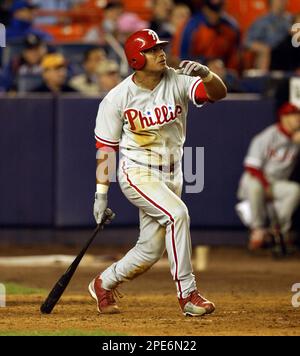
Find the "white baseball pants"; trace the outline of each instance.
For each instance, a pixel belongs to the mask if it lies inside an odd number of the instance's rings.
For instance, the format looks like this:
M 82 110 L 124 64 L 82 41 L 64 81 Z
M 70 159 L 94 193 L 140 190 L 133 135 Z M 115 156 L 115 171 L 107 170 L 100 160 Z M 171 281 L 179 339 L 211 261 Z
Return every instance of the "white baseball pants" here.
M 163 172 L 157 169 L 139 165 L 124 158 L 120 161 L 119 174 L 119 181 L 121 189 L 130 202 L 139 208 L 140 224 L 140 235 L 136 244 L 123 258 L 109 267 L 101 275 L 104 289 L 112 289 L 122 282 L 133 279 L 146 271 L 159 260 L 166 248 L 170 265 L 171 273 L 176 284 L 178 297 L 183 298 L 187 297 L 196 287 L 195 277 L 192 270 L 191 257 L 190 219 L 186 205 L 180 198 L 182 189 L 182 171 L 179 163 L 173 172 Z
M 286 180 L 280 180 L 272 183 L 272 190 L 274 198 L 274 207 L 276 210 L 281 228 L 282 233 L 288 232 L 291 227 L 292 215 L 299 205 L 300 201 L 300 186 L 298 183 Z M 268 215 L 264 189 L 262 185 L 257 178 L 253 177 L 248 173 L 244 173 L 238 193 L 238 199 L 247 199 L 250 203 L 252 219 L 251 227 L 252 229 L 265 227 L 269 216 Z

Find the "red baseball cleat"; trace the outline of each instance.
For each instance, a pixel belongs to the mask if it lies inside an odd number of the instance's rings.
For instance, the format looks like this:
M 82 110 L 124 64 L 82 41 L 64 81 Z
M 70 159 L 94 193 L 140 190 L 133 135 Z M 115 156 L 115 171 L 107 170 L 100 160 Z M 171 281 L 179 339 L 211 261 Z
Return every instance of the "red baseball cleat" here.
M 195 317 L 204 315 L 212 313 L 215 309 L 215 305 L 200 295 L 200 293 L 196 290 L 194 290 L 187 298 L 183 298 L 179 299 L 179 302 L 184 315 L 187 316 L 191 316 Z
M 248 249 L 251 251 L 255 251 L 260 249 L 263 248 L 267 240 L 268 236 L 267 230 L 262 228 L 256 228 L 258 229 L 253 229 L 251 233 L 248 245 Z
M 102 280 L 98 277 L 96 277 L 89 285 L 88 289 L 91 296 L 91 297 L 97 301 L 97 306 L 99 313 L 104 314 L 113 314 L 120 313 L 120 311 L 116 303 L 114 295 L 117 292 L 114 290 L 107 290 L 102 287 Z

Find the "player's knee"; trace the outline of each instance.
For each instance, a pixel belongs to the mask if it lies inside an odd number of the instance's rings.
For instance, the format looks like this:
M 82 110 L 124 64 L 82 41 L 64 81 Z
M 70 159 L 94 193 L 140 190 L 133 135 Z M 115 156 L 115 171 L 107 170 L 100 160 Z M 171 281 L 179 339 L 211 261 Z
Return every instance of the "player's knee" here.
M 153 262 L 157 262 L 162 256 L 165 250 L 165 246 L 156 246 L 153 251 L 152 256 L 153 254 Z
M 190 219 L 187 207 L 186 208 L 185 204 L 180 204 L 173 213 L 173 219 L 176 221 L 188 221 L 188 223 Z
M 263 185 L 259 182 L 255 180 L 253 180 L 253 182 L 249 185 L 248 189 L 249 193 L 249 195 L 257 196 L 264 195 L 265 193 L 265 191 Z
M 142 243 L 138 243 L 137 246 L 144 261 L 147 261 L 147 263 L 152 264 L 156 262 L 156 261 L 160 259 L 165 250 L 165 241 L 161 239 L 159 240 L 154 238 L 146 242 Z
M 291 200 L 296 201 L 294 202 L 299 202 L 300 200 L 300 185 L 297 183 L 291 182 L 289 188 L 289 192 L 288 194 Z
M 299 199 L 300 199 L 300 184 L 296 183 L 292 183 L 292 194 Z

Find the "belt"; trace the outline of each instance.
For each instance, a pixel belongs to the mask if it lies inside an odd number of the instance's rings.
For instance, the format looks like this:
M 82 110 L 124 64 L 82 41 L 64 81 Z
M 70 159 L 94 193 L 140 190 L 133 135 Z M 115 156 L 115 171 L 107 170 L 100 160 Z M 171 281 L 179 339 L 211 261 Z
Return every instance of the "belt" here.
M 150 169 L 156 169 L 162 172 L 164 172 L 173 173 L 175 170 L 178 164 L 176 161 L 176 163 L 172 163 L 169 165 L 153 165 L 140 162 L 130 159 L 133 162 L 139 165 L 145 166 L 146 167 Z

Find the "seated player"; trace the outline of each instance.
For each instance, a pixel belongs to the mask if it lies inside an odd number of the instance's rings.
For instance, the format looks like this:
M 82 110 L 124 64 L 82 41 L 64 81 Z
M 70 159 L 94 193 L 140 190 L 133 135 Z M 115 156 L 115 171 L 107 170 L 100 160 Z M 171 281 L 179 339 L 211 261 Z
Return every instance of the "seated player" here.
M 245 166 L 245 171 L 241 179 L 238 191 L 238 199 L 249 201 L 251 221 L 250 224 L 251 232 L 249 244 L 249 250 L 255 250 L 262 247 L 266 241 L 267 235 L 268 220 L 273 218 L 269 213 L 268 205 L 272 205 L 278 218 L 281 231 L 285 236 L 291 228 L 292 215 L 300 203 L 300 187 L 299 183 L 291 181 L 289 179 L 300 151 L 300 109 L 289 103 L 285 103 L 279 110 L 279 123 L 270 126 L 254 137 L 244 162 Z

